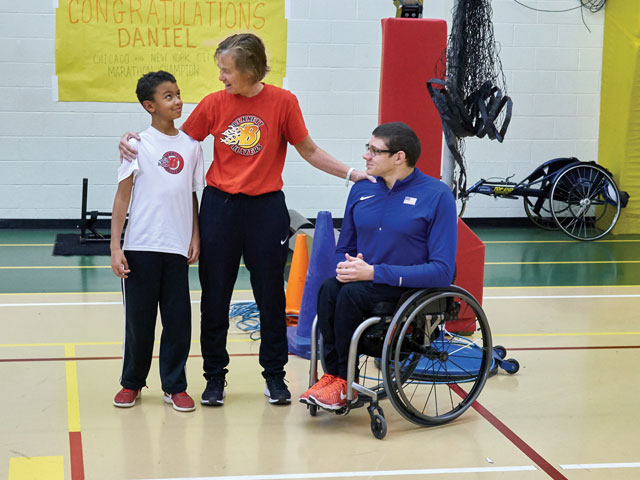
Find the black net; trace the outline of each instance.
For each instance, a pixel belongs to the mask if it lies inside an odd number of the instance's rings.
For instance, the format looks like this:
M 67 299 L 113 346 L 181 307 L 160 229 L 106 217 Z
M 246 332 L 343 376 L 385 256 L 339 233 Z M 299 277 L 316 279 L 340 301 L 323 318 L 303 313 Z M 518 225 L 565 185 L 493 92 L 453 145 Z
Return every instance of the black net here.
M 458 172 L 454 181 L 454 194 L 466 190 L 466 171 L 464 159 L 464 137 L 473 136 L 481 138 L 485 136 L 502 142 L 511 117 L 512 102 L 506 93 L 506 83 L 498 53 L 498 46 L 495 41 L 492 20 L 491 0 L 458 0 L 457 5 L 453 12 L 453 19 L 446 52 L 446 63 L 442 60 L 438 76 L 446 80 L 431 79 L 427 84 L 432 99 L 441 116 L 446 142 L 456 161 L 458 168 Z

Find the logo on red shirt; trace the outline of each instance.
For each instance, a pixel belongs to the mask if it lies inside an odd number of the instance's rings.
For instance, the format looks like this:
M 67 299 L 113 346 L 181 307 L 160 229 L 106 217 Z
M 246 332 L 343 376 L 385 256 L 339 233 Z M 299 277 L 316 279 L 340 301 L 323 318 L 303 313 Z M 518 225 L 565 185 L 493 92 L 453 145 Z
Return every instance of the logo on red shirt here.
M 168 173 L 173 174 L 177 174 L 181 172 L 184 166 L 184 162 L 183 158 L 179 153 L 172 151 L 167 151 L 159 161 L 158 165 L 164 168 Z
M 265 123 L 258 117 L 254 115 L 243 115 L 236 118 L 227 128 L 222 134 L 221 142 L 229 146 L 231 150 L 235 153 L 246 156 L 251 156 L 257 154 L 264 148 L 260 142 L 262 133 L 261 129 Z

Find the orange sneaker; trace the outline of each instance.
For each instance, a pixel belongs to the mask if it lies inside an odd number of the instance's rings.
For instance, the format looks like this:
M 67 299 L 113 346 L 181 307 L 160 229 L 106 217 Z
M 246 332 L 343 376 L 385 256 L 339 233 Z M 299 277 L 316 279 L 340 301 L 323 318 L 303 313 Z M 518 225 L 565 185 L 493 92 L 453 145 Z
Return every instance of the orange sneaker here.
M 195 410 L 195 404 L 192 398 L 186 392 L 179 392 L 181 393 L 171 394 L 165 393 L 163 398 L 165 403 L 172 404 L 175 410 L 183 412 L 187 412 Z
M 140 398 L 141 389 L 132 389 L 122 388 L 116 395 L 114 398 L 113 403 L 116 407 L 124 408 L 131 407 L 135 405 L 137 399 Z
M 334 381 L 325 387 L 314 392 L 309 396 L 309 400 L 314 402 L 318 406 L 325 409 L 332 410 L 338 410 L 346 406 L 347 400 L 347 381 L 337 376 Z M 357 392 L 354 391 L 354 402 L 357 398 Z
M 324 388 L 334 381 L 336 377 L 330 374 L 325 373 L 315 384 L 306 391 L 298 398 L 301 403 L 309 404 L 313 405 L 314 403 L 309 400 L 309 396 L 314 393 L 320 389 Z

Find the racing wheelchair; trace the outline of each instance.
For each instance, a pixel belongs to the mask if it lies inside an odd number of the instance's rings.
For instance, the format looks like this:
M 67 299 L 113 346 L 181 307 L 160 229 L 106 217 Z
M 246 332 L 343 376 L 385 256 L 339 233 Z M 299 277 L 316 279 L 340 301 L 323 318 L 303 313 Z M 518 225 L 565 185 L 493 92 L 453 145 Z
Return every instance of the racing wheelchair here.
M 583 162 L 574 157 L 551 159 L 538 167 L 524 179 L 518 183 L 510 181 L 511 177 L 495 181 L 483 179 L 458 194 L 459 208 L 459 217 L 463 215 L 467 200 L 474 194 L 481 194 L 498 198 L 523 198 L 526 216 L 537 226 L 547 230 L 561 230 L 570 237 L 577 240 L 588 241 L 600 239 L 606 235 L 613 229 L 619 218 L 621 209 L 627 205 L 629 194 L 618 189 L 611 173 L 605 168 L 592 162 Z
M 509 373 L 516 373 L 520 367 L 516 359 L 506 359 L 506 349 L 501 346 L 493 347 L 490 327 L 483 309 L 471 294 L 454 284 L 446 288 L 410 290 L 396 303 L 379 302 L 370 316 L 355 330 L 350 343 L 347 379 L 347 405 L 334 413 L 345 416 L 352 409 L 368 405 L 372 434 L 380 440 L 387 434 L 386 419 L 378 401 L 387 398 L 402 417 L 420 426 L 437 426 L 454 420 L 467 410 L 478 397 L 489 375 L 496 372 L 499 365 Z M 318 342 L 317 316 L 311 328 L 311 348 L 309 386 L 314 385 L 318 378 L 318 356 L 323 362 L 322 341 Z M 316 416 L 319 406 L 312 404 L 306 404 L 311 416 Z

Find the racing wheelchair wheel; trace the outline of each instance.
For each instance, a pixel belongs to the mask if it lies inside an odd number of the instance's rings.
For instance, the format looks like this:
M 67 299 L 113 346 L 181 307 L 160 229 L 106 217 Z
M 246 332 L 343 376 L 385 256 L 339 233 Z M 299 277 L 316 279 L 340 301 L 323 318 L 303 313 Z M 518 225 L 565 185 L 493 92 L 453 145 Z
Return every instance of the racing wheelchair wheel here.
M 554 219 L 562 231 L 574 239 L 586 241 L 602 238 L 613 229 L 620 215 L 621 203 L 619 190 L 609 173 L 603 168 L 591 163 L 579 163 L 570 166 L 557 175 L 551 190 L 551 209 Z
M 446 289 L 421 291 L 406 300 L 394 316 L 385 339 L 381 362 L 385 390 L 393 406 L 404 418 L 418 425 L 431 426 L 443 424 L 455 419 L 467 410 L 477 398 L 485 384 L 491 368 L 493 355 L 491 334 L 488 322 L 482 309 L 475 299 L 463 289 L 452 285 Z
M 538 227 L 547 230 L 558 230 L 559 228 L 552 215 L 550 203 L 549 199 L 543 199 L 538 214 L 535 213 L 535 208 L 538 201 L 537 197 L 530 197 L 524 196 L 523 199 L 525 213 L 530 220 Z

